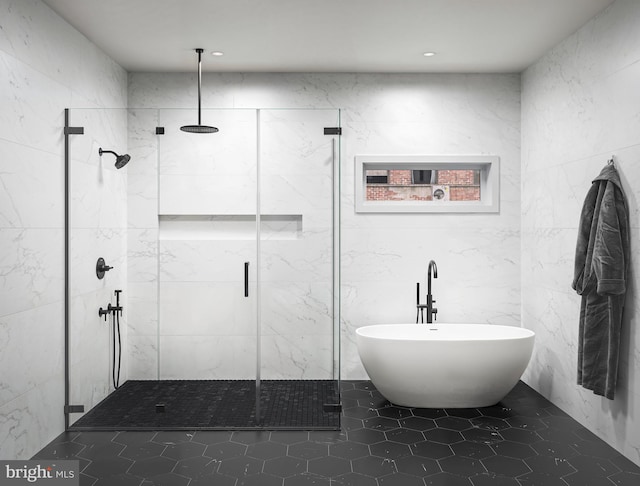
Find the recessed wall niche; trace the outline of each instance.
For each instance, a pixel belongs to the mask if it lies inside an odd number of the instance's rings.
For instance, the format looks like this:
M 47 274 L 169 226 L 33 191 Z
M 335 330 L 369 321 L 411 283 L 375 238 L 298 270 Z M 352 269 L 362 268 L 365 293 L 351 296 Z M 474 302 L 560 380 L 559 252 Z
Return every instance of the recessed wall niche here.
M 159 215 L 159 240 L 255 240 L 257 232 L 256 215 Z M 260 215 L 260 238 L 272 240 L 294 240 L 302 238 L 303 222 L 302 215 L 289 214 L 291 215 Z

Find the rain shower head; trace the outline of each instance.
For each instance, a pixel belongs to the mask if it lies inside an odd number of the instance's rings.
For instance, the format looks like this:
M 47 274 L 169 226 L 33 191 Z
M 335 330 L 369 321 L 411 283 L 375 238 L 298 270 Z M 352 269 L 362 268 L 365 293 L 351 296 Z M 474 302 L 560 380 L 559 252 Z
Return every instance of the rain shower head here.
M 215 133 L 219 131 L 216 127 L 204 125 L 201 124 L 201 57 L 203 50 L 202 48 L 198 48 L 194 50 L 198 53 L 198 125 L 185 125 L 180 127 L 180 130 L 185 132 L 192 133 Z
M 99 154 L 101 157 L 103 153 L 110 153 L 114 155 L 115 155 L 116 159 L 115 165 L 116 169 L 120 169 L 126 165 L 130 160 L 131 158 L 129 154 L 118 155 L 116 152 L 108 150 L 104 150 L 101 148 L 99 148 Z
M 185 125 L 180 127 L 180 130 L 185 132 L 192 133 L 215 133 L 219 131 L 219 129 L 215 127 L 203 125 Z

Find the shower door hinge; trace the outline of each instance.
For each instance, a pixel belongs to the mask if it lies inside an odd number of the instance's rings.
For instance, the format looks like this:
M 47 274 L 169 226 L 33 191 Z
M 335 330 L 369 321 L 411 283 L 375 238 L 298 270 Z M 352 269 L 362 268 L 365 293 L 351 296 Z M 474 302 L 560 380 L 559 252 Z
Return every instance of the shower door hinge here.
M 84 127 L 72 127 L 66 126 L 68 127 L 64 127 L 64 135 L 80 135 L 84 134 Z
M 157 128 L 156 126 L 155 134 L 158 135 L 164 135 L 165 133 L 165 127 L 158 126 Z
M 342 135 L 342 127 L 325 127 L 324 130 L 324 135 Z
M 65 405 L 64 409 L 64 413 L 66 414 L 73 413 L 82 413 L 86 410 L 84 410 L 84 405 Z

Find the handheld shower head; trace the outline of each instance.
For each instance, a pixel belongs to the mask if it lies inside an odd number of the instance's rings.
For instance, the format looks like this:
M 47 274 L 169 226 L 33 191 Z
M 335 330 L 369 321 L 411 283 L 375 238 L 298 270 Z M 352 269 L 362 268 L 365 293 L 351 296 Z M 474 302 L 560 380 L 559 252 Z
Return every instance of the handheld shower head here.
M 126 165 L 130 160 L 131 158 L 129 154 L 118 155 L 116 152 L 108 150 L 104 150 L 101 148 L 99 148 L 99 154 L 101 157 L 103 153 L 110 153 L 114 155 L 115 155 L 116 159 L 115 165 L 116 169 L 120 169 Z

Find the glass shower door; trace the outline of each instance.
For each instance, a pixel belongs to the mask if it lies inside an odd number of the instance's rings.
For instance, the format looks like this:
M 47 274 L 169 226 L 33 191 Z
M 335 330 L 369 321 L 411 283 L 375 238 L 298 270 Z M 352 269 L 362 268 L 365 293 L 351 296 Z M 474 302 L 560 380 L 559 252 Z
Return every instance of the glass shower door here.
M 338 247 L 338 211 L 339 136 L 325 134 L 325 128 L 339 127 L 339 110 L 304 110 L 259 110 L 259 150 L 258 161 L 259 219 L 258 321 L 259 325 L 258 346 L 260 354 L 258 375 L 261 391 L 260 414 L 264 427 L 294 427 L 304 425 L 325 428 L 339 428 L 339 382 Z
M 197 134 L 181 132 L 179 128 L 193 118 L 193 110 L 161 110 L 160 120 L 165 132 L 159 138 L 159 327 L 158 331 L 159 375 L 160 380 L 199 380 L 198 399 L 210 402 L 208 413 L 221 417 L 221 410 L 211 408 L 217 403 L 230 413 L 255 399 L 257 339 L 256 330 L 256 114 L 255 110 L 203 110 L 203 119 L 221 129 L 216 134 Z M 247 426 L 247 423 L 217 423 L 214 416 L 211 422 L 202 426 Z M 231 382 L 244 383 L 245 388 L 236 393 L 230 388 Z M 217 390 L 205 397 L 213 382 Z
M 335 135 L 325 135 L 325 128 L 339 126 L 338 110 L 203 110 L 203 119 L 221 130 L 215 134 L 182 133 L 178 128 L 191 118 L 193 110 L 160 110 L 159 119 L 165 133 L 158 136 L 158 371 L 158 377 L 175 391 L 184 381 L 197 382 L 194 397 L 212 419 L 199 427 L 339 428 L 339 346 L 337 286 L 337 184 L 339 169 L 339 138 Z M 217 394 L 204 396 L 211 383 L 215 383 Z

